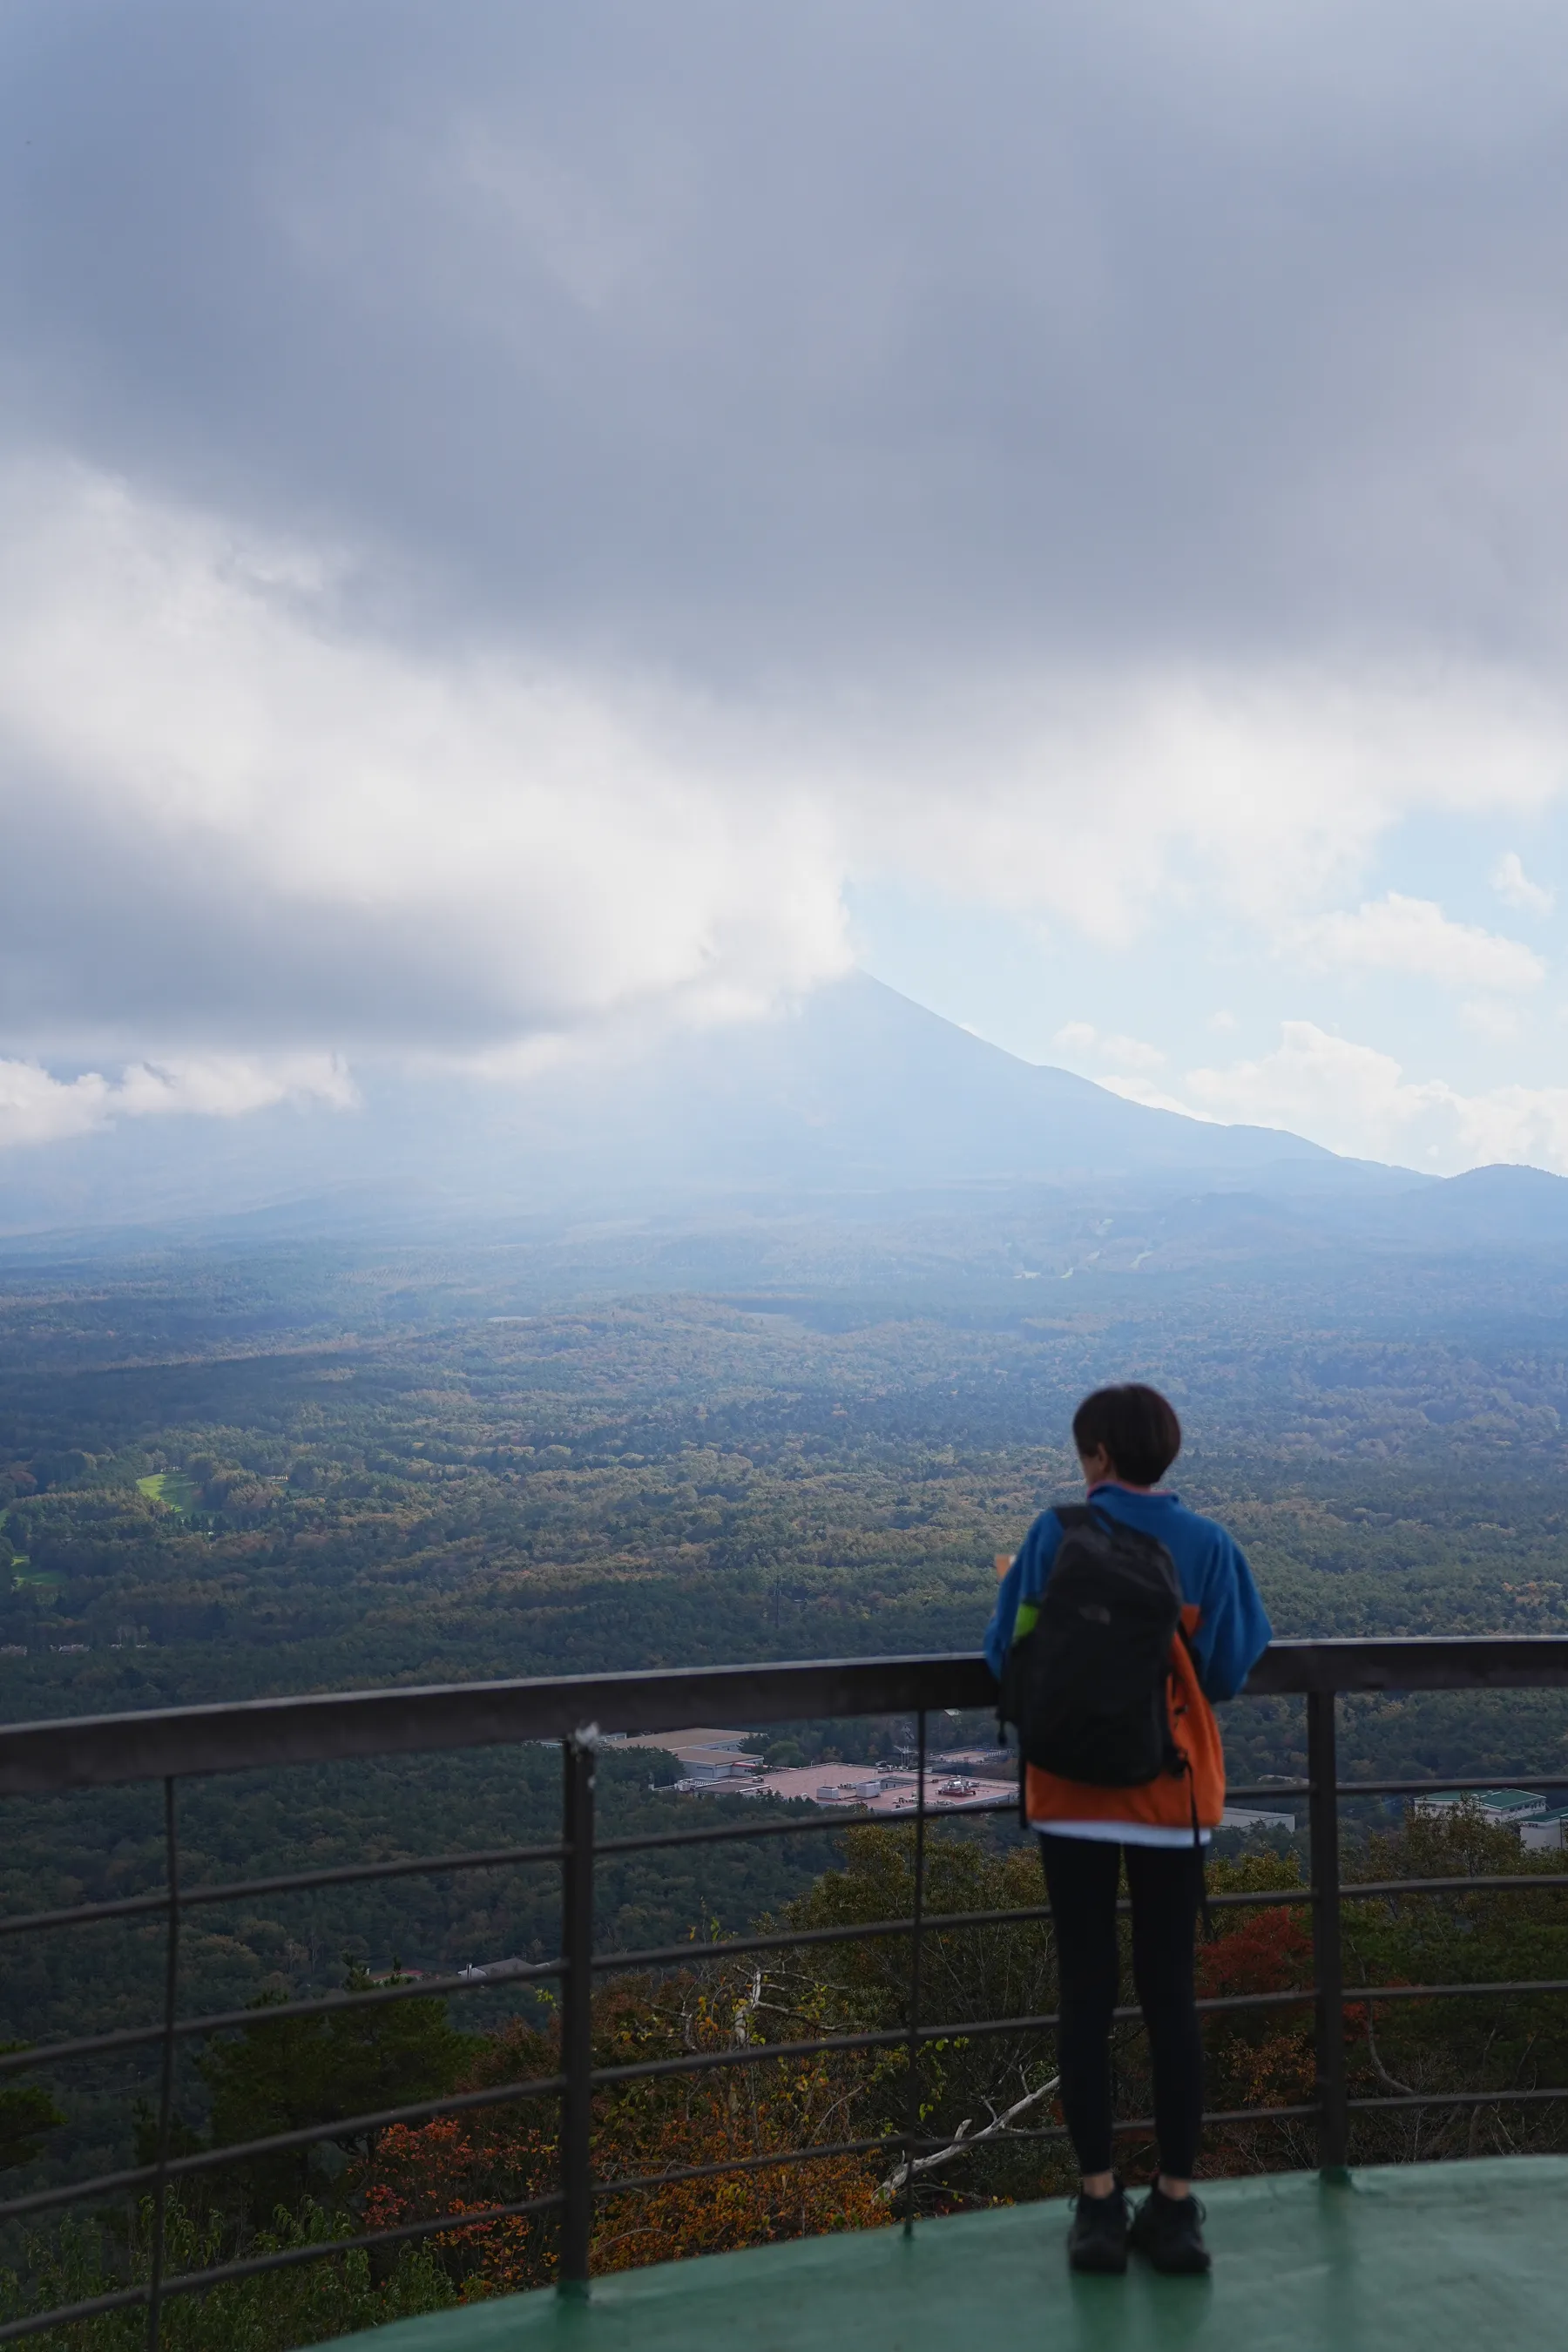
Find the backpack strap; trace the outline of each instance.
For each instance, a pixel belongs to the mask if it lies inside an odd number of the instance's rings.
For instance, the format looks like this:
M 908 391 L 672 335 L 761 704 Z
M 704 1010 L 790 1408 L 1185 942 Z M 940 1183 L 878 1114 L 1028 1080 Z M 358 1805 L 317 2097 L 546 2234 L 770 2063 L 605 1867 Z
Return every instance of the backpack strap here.
M 1201 1836 L 1195 1800 L 1195 1783 L 1190 1761 L 1184 1753 L 1181 1768 L 1187 1780 L 1194 1866 L 1198 1874 L 1200 1908 L 1204 1940 L 1206 1944 L 1214 1939 L 1215 1930 L 1210 1903 L 1206 1870 L 1206 1853 Z M 1198 1672 L 1198 1662 L 1194 1647 L 1184 1625 L 1179 1622 L 1178 1633 L 1194 1673 Z M 1169 1677 L 1170 1685 L 1174 1688 L 1174 1674 Z
M 1195 1867 L 1198 1873 L 1200 1908 L 1203 1935 L 1205 1943 L 1213 1941 L 1215 1934 L 1206 1875 L 1206 1853 L 1201 1838 L 1195 1801 L 1195 1791 L 1189 1769 L 1189 1794 Z
M 1096 1524 L 1096 1515 L 1087 1505 L 1063 1505 L 1051 1506 L 1064 1534 L 1068 1530 Z M 1018 1820 L 1021 1830 L 1029 1831 L 1033 1826 L 1028 1818 L 1026 1804 L 1027 1764 L 1023 1753 L 1020 1735 L 1017 1800 Z M 999 1690 L 997 1714 L 997 1728 L 1003 1746 L 1006 1745 L 1008 1720 L 1002 1712 L 1003 1696 Z
M 1102 1528 L 1108 1516 L 1087 1503 L 1082 1505 L 1055 1505 L 1051 1507 L 1064 1532 L 1087 1527 Z

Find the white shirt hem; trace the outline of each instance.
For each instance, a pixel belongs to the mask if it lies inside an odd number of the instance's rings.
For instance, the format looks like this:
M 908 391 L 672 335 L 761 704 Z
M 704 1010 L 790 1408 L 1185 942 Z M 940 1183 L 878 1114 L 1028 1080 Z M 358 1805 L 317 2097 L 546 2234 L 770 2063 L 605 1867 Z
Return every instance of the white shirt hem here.
M 1094 1841 L 1172 1849 L 1192 1846 L 1193 1830 L 1143 1822 L 1110 1820 L 1065 1821 L 1031 1822 L 1030 1825 L 1037 1833 Z M 1210 1842 L 1211 1831 L 1200 1827 L 1197 1837 L 1203 1845 Z

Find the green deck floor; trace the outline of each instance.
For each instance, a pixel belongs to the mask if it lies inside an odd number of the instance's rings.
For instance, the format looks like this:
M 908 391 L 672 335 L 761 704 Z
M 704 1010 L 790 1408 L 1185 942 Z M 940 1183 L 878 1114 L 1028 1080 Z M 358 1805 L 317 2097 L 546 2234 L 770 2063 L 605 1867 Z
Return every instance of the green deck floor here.
M 1189 2346 L 1215 2352 L 1462 2352 L 1568 2344 L 1568 2158 L 1531 2158 L 1361 2170 L 1344 2187 L 1322 2186 L 1314 2173 L 1206 2184 L 1214 2273 L 1209 2281 L 1159 2280 L 1135 2263 L 1124 2280 L 1074 2280 L 1061 2251 L 1068 2208 L 1057 2202 L 921 2221 L 910 2241 L 896 2228 L 771 2246 L 616 2274 L 597 2283 L 587 2303 L 566 2302 L 549 2290 L 406 2322 L 349 2340 L 364 2352 L 821 2352 L 842 2344 L 856 2352 L 1000 2352 L 1016 2344 L 1047 2352 L 1132 2352 Z

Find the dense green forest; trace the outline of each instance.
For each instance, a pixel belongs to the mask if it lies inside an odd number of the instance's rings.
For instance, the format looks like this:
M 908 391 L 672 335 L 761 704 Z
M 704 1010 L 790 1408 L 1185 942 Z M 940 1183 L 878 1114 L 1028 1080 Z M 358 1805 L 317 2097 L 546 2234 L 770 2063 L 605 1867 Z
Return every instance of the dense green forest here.
M 313 1688 L 976 1646 L 995 1587 L 993 1560 L 1072 1479 L 1068 1420 L 1082 1391 L 1106 1377 L 1152 1377 L 1175 1397 L 1188 1433 L 1176 1483 L 1191 1503 L 1226 1517 L 1246 1546 L 1279 1633 L 1567 1631 L 1568 1285 L 1508 1259 L 1297 1267 L 1287 1278 L 1209 1264 L 1165 1279 L 922 1278 L 905 1291 L 825 1276 L 731 1291 L 577 1281 L 523 1244 L 411 1252 L 324 1244 L 173 1251 L 65 1264 L 15 1255 L 0 1269 L 0 1713 L 10 1721 Z M 557 1819 L 559 1757 L 538 1748 L 189 1784 L 179 1800 L 186 1883 L 549 1837 Z M 555 1948 L 555 1877 L 542 1869 L 401 1880 L 193 1914 L 183 1958 L 185 2000 L 204 2008 L 332 1988 L 349 1969 L 444 1969 Z M 599 1883 L 598 1939 L 620 1950 L 732 1928 L 805 1900 L 843 1857 L 843 1836 L 815 1826 L 807 1837 L 607 1865 Z M 1568 1769 L 1568 1706 L 1554 1697 L 1475 1696 L 1363 1700 L 1345 1708 L 1344 1769 L 1418 1775 Z M 12 1912 L 138 1891 L 162 1881 L 160 1791 L 136 1789 L 8 1806 L 0 1897 Z M 5 1948 L 0 2036 L 16 2041 L 145 2021 L 156 2013 L 163 1930 L 114 1926 Z M 21 2179 L 38 2183 L 122 2160 L 154 2070 L 149 2055 L 55 2082 L 59 2123 L 24 2144 Z M 1299 1773 L 1304 1760 L 1299 1705 L 1241 1700 L 1226 1726 L 1234 1779 Z M 601 1797 L 606 1831 L 668 1826 L 684 1801 L 657 1792 L 675 1768 L 644 1750 L 605 1759 Z M 881 1753 L 905 1727 L 844 1723 L 794 1727 L 808 1757 Z M 464 2032 L 546 2014 L 493 1991 L 456 2003 Z M 183 2128 L 205 2130 L 215 2095 L 193 2052 L 178 2083 Z M 1014 1848 L 1005 1825 L 968 1841 L 999 1870 Z M 1398 1833 L 1394 1808 L 1365 1807 L 1352 1837 Z

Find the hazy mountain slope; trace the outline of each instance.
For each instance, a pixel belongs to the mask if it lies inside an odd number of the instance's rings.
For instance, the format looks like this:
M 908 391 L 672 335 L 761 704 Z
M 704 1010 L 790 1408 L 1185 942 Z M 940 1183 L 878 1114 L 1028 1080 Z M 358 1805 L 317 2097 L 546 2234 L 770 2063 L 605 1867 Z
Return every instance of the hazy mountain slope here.
M 899 1192 L 934 1186 L 1166 1179 L 1196 1189 L 1247 1187 L 1278 1195 L 1412 1189 L 1424 1179 L 1337 1156 L 1281 1130 L 1214 1125 L 1131 1103 L 1078 1076 L 1013 1057 L 861 974 L 764 1020 L 643 1042 L 630 1037 L 513 1085 L 369 1071 L 360 1112 L 284 1108 L 234 1121 L 146 1118 L 63 1145 L 11 1153 L 0 1165 L 0 1228 L 16 1231 L 224 1213 L 348 1192 L 392 1214 L 558 1211 L 629 1213 L 718 1198 Z

